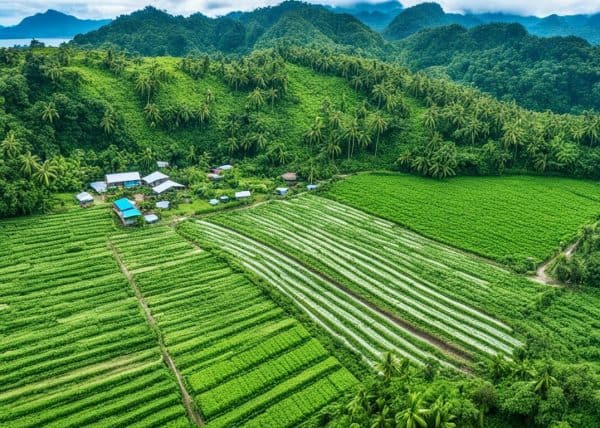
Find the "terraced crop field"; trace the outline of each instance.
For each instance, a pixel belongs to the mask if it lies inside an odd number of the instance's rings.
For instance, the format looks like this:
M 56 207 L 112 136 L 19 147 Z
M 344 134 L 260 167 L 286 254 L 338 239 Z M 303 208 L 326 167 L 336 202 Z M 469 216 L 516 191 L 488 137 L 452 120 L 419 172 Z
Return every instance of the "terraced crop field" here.
M 113 226 L 106 208 L 94 208 L 57 215 L 2 221 L 0 229 L 0 427 L 41 427 L 122 426 L 137 427 L 160 426 L 189 426 L 176 383 L 162 360 L 155 336 L 147 324 L 139 305 L 106 244 L 107 237 Z
M 358 382 L 299 322 L 289 316 L 243 275 L 235 272 L 223 261 L 194 247 L 168 227 L 153 227 L 112 236 L 111 242 L 131 278 L 139 288 L 161 332 L 165 344 L 209 427 L 252 426 L 297 426 Z
M 573 239 L 580 228 L 597 216 L 600 199 L 600 185 L 596 182 L 553 177 L 514 176 L 494 177 L 458 177 L 442 181 L 401 174 L 382 173 L 378 174 L 360 174 L 336 183 L 327 194 L 334 199 L 402 225 L 420 233 L 451 245 L 523 269 L 526 258 L 531 258 L 537 264 L 551 256 L 554 250 Z
M 178 228 L 184 236 L 228 252 L 246 268 L 254 272 L 293 300 L 319 324 L 372 364 L 384 350 L 390 350 L 417 363 L 433 357 L 445 365 L 461 368 L 473 361 L 496 353 L 509 354 L 527 338 L 528 345 L 549 358 L 597 363 L 596 339 L 588 329 L 600 327 L 600 294 L 596 292 L 573 293 L 566 290 L 550 289 L 488 262 L 423 237 L 395 224 L 331 200 L 311 195 L 302 196 L 210 217 L 206 220 L 184 223 Z

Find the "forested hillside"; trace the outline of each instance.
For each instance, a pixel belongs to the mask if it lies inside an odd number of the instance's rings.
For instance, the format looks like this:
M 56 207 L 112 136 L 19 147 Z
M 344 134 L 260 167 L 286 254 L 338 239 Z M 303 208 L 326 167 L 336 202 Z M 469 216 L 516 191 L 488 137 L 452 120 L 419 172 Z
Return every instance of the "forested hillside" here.
M 0 50 L 0 95 L 5 100 L 0 116 L 2 215 L 16 215 L 45 209 L 49 192 L 80 190 L 87 182 L 102 177 L 105 172 L 131 168 L 150 169 L 157 159 L 167 159 L 174 165 L 190 168 L 179 180 L 202 187 L 204 169 L 213 162 L 244 162 L 253 174 L 275 176 L 291 168 L 310 180 L 331 177 L 335 172 L 394 167 L 440 178 L 457 174 L 496 174 L 511 170 L 559 173 L 577 177 L 600 178 L 600 117 L 589 114 L 577 116 L 534 113 L 446 81 L 431 79 L 386 63 L 303 48 L 260 51 L 236 61 L 197 56 L 180 58 L 130 58 L 112 51 L 78 51 L 65 47 L 57 49 L 32 48 L 24 51 L 8 49 Z
M 558 38 L 543 38 L 530 35 L 520 24 L 487 24 L 468 29 L 455 25 L 424 30 L 398 42 L 399 60 L 415 70 L 424 70 L 435 76 L 447 76 L 456 81 L 475 86 L 497 97 L 508 101 L 515 100 L 524 107 L 541 111 L 548 109 L 561 113 L 570 112 L 581 112 L 588 109 L 600 110 L 600 47 L 591 45 L 584 40 L 574 37 Z
M 179 56 L 194 52 L 247 53 L 255 47 L 272 47 L 280 43 L 291 42 L 317 46 L 337 46 L 356 51 L 364 50 L 374 54 L 383 50 L 383 40 L 381 36 L 350 15 L 334 13 L 323 6 L 310 5 L 296 1 L 287 1 L 277 6 L 259 9 L 245 13 L 237 13 L 214 19 L 209 18 L 199 13 L 187 17 L 173 16 L 151 7 L 118 18 L 109 25 L 92 32 L 75 37 L 73 43 L 82 46 L 106 46 L 115 45 L 130 52 L 145 55 L 170 55 Z

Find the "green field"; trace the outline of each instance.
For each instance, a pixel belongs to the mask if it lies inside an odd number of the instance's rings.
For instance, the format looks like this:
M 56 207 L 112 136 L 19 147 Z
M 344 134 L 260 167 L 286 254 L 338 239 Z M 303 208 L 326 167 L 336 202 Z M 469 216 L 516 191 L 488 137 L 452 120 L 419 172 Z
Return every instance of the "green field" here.
M 454 246 L 522 269 L 527 259 L 532 258 L 534 263 L 539 263 L 551 256 L 555 250 L 573 240 L 581 227 L 600 214 L 600 185 L 594 182 L 564 178 L 521 176 L 493 177 L 459 177 L 442 181 L 400 174 L 383 173 L 379 174 L 360 174 L 336 183 L 328 193 L 330 197 L 407 227 L 421 234 Z
M 590 352 L 594 339 L 584 332 L 597 323 L 599 294 L 556 291 L 552 301 L 542 308 L 537 302 L 548 289 L 523 277 L 418 235 L 394 224 L 325 198 L 306 195 L 286 201 L 268 203 L 249 209 L 212 216 L 208 220 L 181 225 L 184 234 L 193 234 L 200 242 L 207 242 L 230 253 L 245 266 L 291 298 L 320 324 L 362 356 L 373 360 L 381 350 L 389 349 L 418 363 L 432 357 L 447 365 L 456 367 L 500 353 L 509 354 L 528 340 L 528 346 L 540 347 L 539 352 L 569 361 L 594 361 L 597 352 Z M 401 326 L 388 317 L 389 312 L 409 325 Z

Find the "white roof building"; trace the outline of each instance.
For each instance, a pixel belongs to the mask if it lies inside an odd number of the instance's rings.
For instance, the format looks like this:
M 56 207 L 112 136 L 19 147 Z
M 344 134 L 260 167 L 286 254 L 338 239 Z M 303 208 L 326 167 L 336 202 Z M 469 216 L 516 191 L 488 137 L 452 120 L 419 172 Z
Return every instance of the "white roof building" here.
M 168 180 L 152 188 L 153 192 L 157 194 L 161 194 L 165 192 L 166 191 L 179 188 L 183 188 L 186 187 L 182 185 L 171 180 Z
M 87 192 L 81 192 L 75 196 L 77 200 L 81 203 L 89 203 L 94 201 L 94 199 L 92 195 L 91 195 Z
M 238 199 L 248 198 L 251 197 L 251 192 L 247 190 L 245 191 L 240 191 L 235 193 L 235 198 Z
M 106 174 L 106 184 L 110 186 L 112 184 L 128 182 L 139 181 L 141 180 L 139 172 L 126 172 L 122 173 Z
M 169 162 L 165 161 L 157 161 L 156 163 L 158 168 L 164 168 L 169 167 Z
M 310 184 L 306 186 L 307 190 L 312 191 L 317 189 L 318 187 L 318 185 L 314 184 Z
M 169 201 L 158 201 L 160 202 L 156 202 L 155 207 L 161 209 L 169 209 L 170 203 Z
M 287 194 L 289 189 L 286 187 L 280 187 L 276 188 L 276 193 L 282 196 L 283 196 Z
M 159 219 L 157 215 L 153 214 L 147 214 L 149 215 L 144 215 L 144 220 L 148 223 L 156 223 Z
M 212 198 L 214 199 L 210 199 L 209 202 L 210 205 L 215 206 L 219 204 L 219 201 L 220 200 Z
M 233 166 L 229 164 L 224 164 L 226 165 L 222 165 L 217 168 L 217 169 L 222 170 L 224 171 L 233 169 Z
M 96 181 L 98 182 L 94 182 L 90 183 L 90 187 L 95 191 L 98 193 L 105 193 L 107 190 L 107 185 L 105 181 Z
M 161 181 L 162 180 L 166 180 L 170 177 L 166 175 L 159 171 L 156 171 L 142 178 L 143 181 L 149 185 L 153 185 L 153 184 Z

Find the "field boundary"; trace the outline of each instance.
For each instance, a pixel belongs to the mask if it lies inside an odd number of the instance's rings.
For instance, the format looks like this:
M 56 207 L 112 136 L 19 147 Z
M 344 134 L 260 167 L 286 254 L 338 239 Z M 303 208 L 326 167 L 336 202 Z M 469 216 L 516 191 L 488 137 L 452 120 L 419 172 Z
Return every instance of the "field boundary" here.
M 184 407 L 191 421 L 198 427 L 204 427 L 204 422 L 202 417 L 186 387 L 183 378 L 174 361 L 166 348 L 162 334 L 142 293 L 135 281 L 132 274 L 127 268 L 112 241 L 109 240 L 108 245 L 121 271 L 126 278 L 146 316 L 147 321 L 151 328 L 155 331 L 163 359 L 166 364 L 175 377 L 182 397 Z
M 439 349 L 453 357 L 459 360 L 473 361 L 473 356 L 468 352 L 443 341 L 420 329 L 407 321 L 376 305 L 342 284 L 337 280 L 324 273 L 319 271 L 295 256 L 278 249 L 258 238 L 249 235 L 244 232 L 219 223 L 218 226 L 257 242 L 275 252 L 281 253 L 326 282 L 329 282 L 342 292 L 354 298 L 364 304 L 392 322 L 409 331 L 422 340 L 434 347 Z M 458 367 L 462 372 L 470 373 L 469 366 L 462 365 Z

